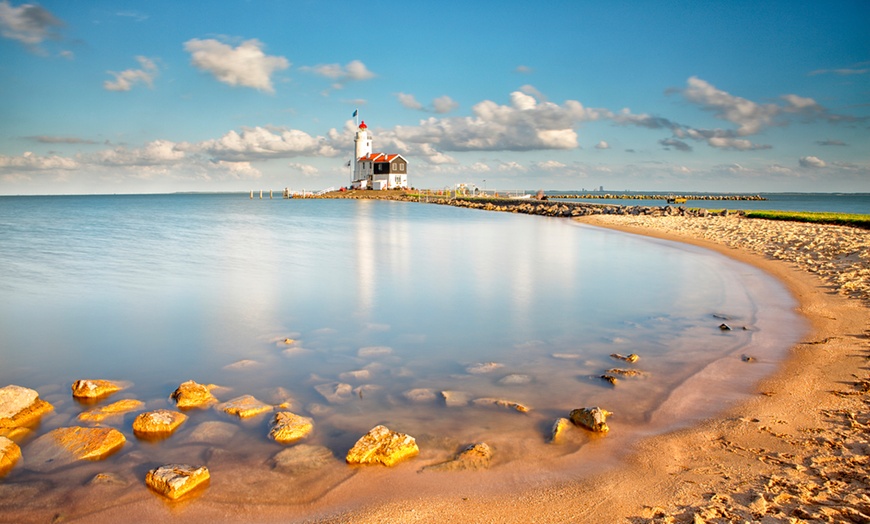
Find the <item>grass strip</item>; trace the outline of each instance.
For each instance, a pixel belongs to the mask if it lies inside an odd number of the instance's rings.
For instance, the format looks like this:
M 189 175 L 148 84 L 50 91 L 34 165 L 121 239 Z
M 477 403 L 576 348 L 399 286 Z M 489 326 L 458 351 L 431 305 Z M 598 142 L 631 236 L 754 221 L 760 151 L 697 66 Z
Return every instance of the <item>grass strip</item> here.
M 864 214 L 857 214 L 822 212 L 775 211 L 773 210 L 755 210 L 753 211 L 746 211 L 745 216 L 748 218 L 791 221 L 803 222 L 821 224 L 830 224 L 851 226 L 866 229 L 870 229 L 870 215 Z

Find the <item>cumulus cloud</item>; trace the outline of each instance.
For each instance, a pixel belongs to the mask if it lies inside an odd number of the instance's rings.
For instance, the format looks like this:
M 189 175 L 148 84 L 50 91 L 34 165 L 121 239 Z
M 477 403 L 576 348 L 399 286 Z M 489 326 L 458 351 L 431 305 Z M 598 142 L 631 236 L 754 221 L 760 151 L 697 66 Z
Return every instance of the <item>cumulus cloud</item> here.
M 433 109 L 435 113 L 443 114 L 451 112 L 458 108 L 459 104 L 450 97 L 446 95 L 433 99 Z
M 293 163 L 289 163 L 288 166 L 293 170 L 302 174 L 307 177 L 315 177 L 319 175 L 319 170 L 315 167 L 309 164 Z
M 95 153 L 87 157 L 90 162 L 102 165 L 115 166 L 150 166 L 174 164 L 186 158 L 183 146 L 168 140 L 154 140 L 139 148 L 118 147 Z
M 24 171 L 65 170 L 73 170 L 79 168 L 79 162 L 70 158 L 53 155 L 40 155 L 30 152 L 26 152 L 19 156 L 14 156 L 0 155 L 0 170 L 5 171 L 9 170 Z
M 322 64 L 314 66 L 304 66 L 299 69 L 311 72 L 315 74 L 335 81 L 333 87 L 340 90 L 346 82 L 367 80 L 377 76 L 367 68 L 364 63 L 359 60 L 354 60 L 344 65 L 336 64 Z
M 234 161 L 249 161 L 273 158 L 288 158 L 302 156 L 322 156 L 331 157 L 337 155 L 338 151 L 332 146 L 326 138 L 312 136 L 300 130 L 286 129 L 271 129 L 259 127 L 245 128 L 240 132 L 232 130 L 218 139 L 208 140 L 187 147 L 192 151 L 204 153 L 215 159 Z
M 824 168 L 827 164 L 821 159 L 817 157 L 813 156 L 804 156 L 799 159 L 798 162 L 801 167 L 810 168 Z
M 601 150 L 610 149 L 610 146 L 606 141 L 602 140 L 595 145 L 595 148 Z
M 191 63 L 200 70 L 208 72 L 220 81 L 232 86 L 240 86 L 253 88 L 262 91 L 273 93 L 272 76 L 275 72 L 286 69 L 290 66 L 290 62 L 284 57 L 266 55 L 262 49 L 263 45 L 258 40 L 253 39 L 242 42 L 239 46 L 233 47 L 213 39 L 192 39 L 184 43 L 185 50 L 191 54 Z
M 158 72 L 158 69 L 154 61 L 144 56 L 137 56 L 136 59 L 140 65 L 141 69 L 128 69 L 121 72 L 116 72 L 108 71 L 109 74 L 114 75 L 115 80 L 106 80 L 103 85 L 106 90 L 113 91 L 130 91 L 135 84 L 141 83 L 153 88 L 153 81 Z
M 414 95 L 399 92 L 396 96 L 402 106 L 408 108 L 408 109 L 419 110 L 423 109 L 423 104 L 417 101 Z
M 675 138 L 669 138 L 665 139 L 659 140 L 659 143 L 667 149 L 673 148 L 679 151 L 687 152 L 692 151 L 692 147 L 687 143 Z
M 737 134 L 741 136 L 756 134 L 763 128 L 771 125 L 775 116 L 781 112 L 781 108 L 773 104 L 758 104 L 744 98 L 732 95 L 715 87 L 711 84 L 695 76 L 688 78 L 688 87 L 682 92 L 685 98 L 700 105 L 705 109 L 713 111 L 717 117 L 738 125 Z
M 535 168 L 543 170 L 560 170 L 565 168 L 567 166 L 563 163 L 558 161 L 552 160 L 546 160 L 548 161 L 539 162 L 535 164 Z
M 91 140 L 75 137 L 54 136 L 41 135 L 37 136 L 32 136 L 24 137 L 25 139 L 46 144 L 96 144 L 97 142 Z
M 7 0 L 3 0 L 0 4 L 0 35 L 6 38 L 18 41 L 28 46 L 32 49 L 38 50 L 38 45 L 46 40 L 60 38 L 56 28 L 62 27 L 64 23 L 42 7 L 30 4 L 23 4 L 18 7 L 12 7 Z

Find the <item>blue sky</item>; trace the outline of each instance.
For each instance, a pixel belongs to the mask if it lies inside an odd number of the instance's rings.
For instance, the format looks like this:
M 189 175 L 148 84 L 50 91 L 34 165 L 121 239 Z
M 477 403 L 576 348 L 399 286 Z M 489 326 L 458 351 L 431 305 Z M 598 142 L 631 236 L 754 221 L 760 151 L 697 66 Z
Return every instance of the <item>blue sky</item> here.
M 465 181 L 492 189 L 592 189 L 659 191 L 870 191 L 870 2 L 674 2 L 496 1 L 423 3 L 390 1 L 109 1 L 24 3 L 0 0 L 0 194 L 111 193 L 317 189 L 347 184 L 356 108 L 373 133 L 375 151 L 403 154 L 409 161 L 409 182 L 416 187 L 439 188 Z

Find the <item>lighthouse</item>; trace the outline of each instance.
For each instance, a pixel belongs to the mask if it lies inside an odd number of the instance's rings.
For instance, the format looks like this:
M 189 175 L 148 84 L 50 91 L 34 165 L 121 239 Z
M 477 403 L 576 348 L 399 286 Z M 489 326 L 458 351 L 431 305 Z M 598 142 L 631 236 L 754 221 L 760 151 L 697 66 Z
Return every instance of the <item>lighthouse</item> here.
M 353 167 L 353 179 L 350 186 L 355 189 L 395 189 L 408 187 L 407 168 L 408 164 L 406 159 L 399 154 L 374 153 L 372 147 L 373 139 L 367 126 L 363 120 L 359 125 L 354 138 L 355 160 Z

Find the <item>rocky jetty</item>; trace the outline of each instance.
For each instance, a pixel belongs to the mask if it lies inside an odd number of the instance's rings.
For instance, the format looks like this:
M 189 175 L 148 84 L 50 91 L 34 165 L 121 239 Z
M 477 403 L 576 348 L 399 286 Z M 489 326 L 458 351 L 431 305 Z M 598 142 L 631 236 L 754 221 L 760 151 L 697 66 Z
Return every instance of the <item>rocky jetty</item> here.
M 0 436 L 0 477 L 1 477 L 10 471 L 21 457 L 21 451 L 18 445 L 13 441 L 5 437 Z
M 378 425 L 372 429 L 358 440 L 348 453 L 346 459 L 347 464 L 382 464 L 388 466 L 392 466 L 401 461 L 415 456 L 419 453 L 419 449 L 414 438 L 408 435 L 393 431 L 382 425 Z
M 206 385 L 200 384 L 192 380 L 183 383 L 171 394 L 171 398 L 176 401 L 177 406 L 182 409 L 202 407 L 218 401 L 211 392 L 215 385 Z
M 583 427 L 593 432 L 600 433 L 606 433 L 610 430 L 606 423 L 606 419 L 611 413 L 598 407 L 580 408 L 572 410 L 569 415 L 570 419 L 575 425 Z
M 123 399 L 111 404 L 80 413 L 77 418 L 81 421 L 88 422 L 101 422 L 107 418 L 124 414 L 139 409 L 144 406 L 144 402 L 134 399 Z
M 272 425 L 268 437 L 278 442 L 284 444 L 294 442 L 306 437 L 313 431 L 313 420 L 287 411 L 282 411 L 275 414 L 272 421 Z
M 139 414 L 134 421 L 132 426 L 136 436 L 145 437 L 162 437 L 171 435 L 178 427 L 188 419 L 187 415 L 179 412 L 165 409 L 161 409 Z
M 162 495 L 174 500 L 181 497 L 209 480 L 210 476 L 208 469 L 203 466 L 199 467 L 182 464 L 168 464 L 149 471 L 146 475 L 145 481 L 149 488 Z
M 74 382 L 71 387 L 73 397 L 80 399 L 99 399 L 124 389 L 124 383 L 98 379 L 96 380 L 82 379 Z
M 8 434 L 13 429 L 26 426 L 38 420 L 44 414 L 53 410 L 53 406 L 47 402 L 40 399 L 37 391 L 16 385 L 8 385 L 0 389 L 0 435 Z
M 80 460 L 100 460 L 121 448 L 126 441 L 124 435 L 114 428 L 94 428 L 75 426 L 57 428 L 38 438 L 28 445 L 26 449 L 27 458 L 25 468 L 42 472 L 51 471 Z

